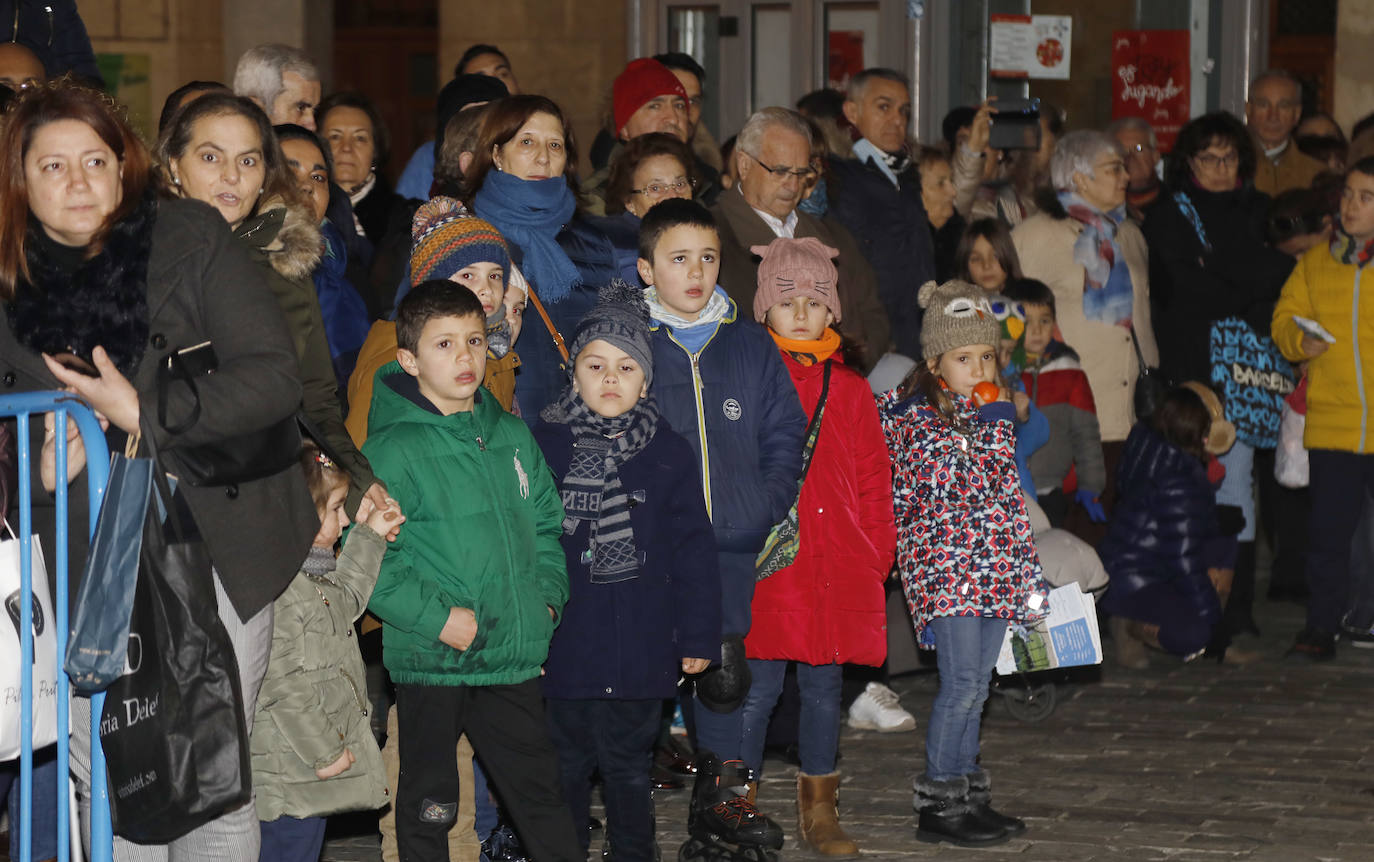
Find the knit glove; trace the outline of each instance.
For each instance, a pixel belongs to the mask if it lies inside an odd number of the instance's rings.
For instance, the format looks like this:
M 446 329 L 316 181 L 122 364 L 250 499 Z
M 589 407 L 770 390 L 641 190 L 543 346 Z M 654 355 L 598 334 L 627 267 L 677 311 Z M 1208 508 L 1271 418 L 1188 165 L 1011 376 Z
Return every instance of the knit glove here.
M 1075 492 L 1075 500 L 1084 508 L 1093 523 L 1105 523 L 1108 519 L 1096 493 L 1089 490 L 1081 488 Z

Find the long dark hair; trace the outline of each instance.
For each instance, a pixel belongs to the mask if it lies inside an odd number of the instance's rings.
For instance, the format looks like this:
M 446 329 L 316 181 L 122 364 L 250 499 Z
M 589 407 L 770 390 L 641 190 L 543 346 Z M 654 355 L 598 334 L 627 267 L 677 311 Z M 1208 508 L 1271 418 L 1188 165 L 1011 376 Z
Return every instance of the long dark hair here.
M 1194 457 L 1205 464 L 1209 458 L 1204 445 L 1212 423 L 1212 416 L 1200 395 L 1188 388 L 1180 386 L 1172 388 L 1148 420 L 1151 427 L 1169 444 Z
M 982 218 L 973 221 L 965 229 L 956 251 L 956 260 L 958 268 L 957 278 L 975 284 L 977 283 L 969 272 L 968 261 L 977 239 L 982 238 L 987 240 L 992 247 L 1009 281 L 1023 278 L 1018 256 L 1008 228 L 997 218 Z
M 12 300 L 18 281 L 30 278 L 25 255 L 25 244 L 30 212 L 24 161 L 36 131 L 49 123 L 64 120 L 75 120 L 88 125 L 113 153 L 122 166 L 121 200 L 92 239 L 87 251 L 92 256 L 102 249 L 112 227 L 130 215 L 139 206 L 148 185 L 155 182 L 150 155 L 129 122 L 124 109 L 104 93 L 76 83 L 69 77 L 27 88 L 11 104 L 0 133 L 0 193 L 3 197 L 0 215 L 0 299 Z
M 929 360 L 919 359 L 916 365 L 903 382 L 900 389 L 900 397 L 904 399 L 918 395 L 923 396 L 930 406 L 944 422 L 957 430 L 966 430 L 958 417 L 953 401 L 938 375 L 930 366 Z
M 1172 190 L 1186 190 L 1193 186 L 1191 159 L 1214 144 L 1222 145 L 1229 144 L 1235 148 L 1239 159 L 1237 178 L 1244 184 L 1253 180 L 1256 170 L 1257 157 L 1250 134 L 1240 120 L 1227 111 L 1216 111 L 1196 118 L 1187 123 L 1180 131 L 1173 149 L 1165 159 L 1164 177 L 1165 185 Z
M 576 167 L 578 155 L 573 131 L 560 107 L 548 97 L 536 95 L 517 95 L 505 98 L 491 104 L 483 122 L 473 162 L 466 177 L 469 194 L 475 196 L 480 190 L 487 175 L 494 167 L 494 151 L 514 138 L 533 115 L 545 112 L 558 120 L 563 129 L 566 158 L 564 177 L 574 195 L 579 194 Z

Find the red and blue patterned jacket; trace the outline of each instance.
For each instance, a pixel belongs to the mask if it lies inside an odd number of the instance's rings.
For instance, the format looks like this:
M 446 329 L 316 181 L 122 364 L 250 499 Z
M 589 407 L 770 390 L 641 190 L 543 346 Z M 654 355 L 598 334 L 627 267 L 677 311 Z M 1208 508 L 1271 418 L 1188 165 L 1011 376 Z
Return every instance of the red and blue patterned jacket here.
M 896 389 L 879 397 L 878 406 L 893 465 L 894 512 L 898 530 L 897 564 L 919 644 L 927 649 L 935 645 L 927 627 L 931 619 L 948 616 L 980 616 L 1019 621 L 1037 620 L 1048 611 L 1048 585 L 1044 583 L 1014 459 L 1013 406 L 1001 401 L 975 411 L 971 400 L 952 394 L 961 431 L 950 425 L 920 395 L 901 401 Z

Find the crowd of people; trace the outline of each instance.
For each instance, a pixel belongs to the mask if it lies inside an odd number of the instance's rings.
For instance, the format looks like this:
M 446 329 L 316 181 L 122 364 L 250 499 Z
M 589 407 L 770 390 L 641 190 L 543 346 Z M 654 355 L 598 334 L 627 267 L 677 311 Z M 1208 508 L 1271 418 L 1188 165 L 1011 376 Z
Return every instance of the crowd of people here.
M 306 434 L 299 458 L 266 476 L 210 485 L 179 481 L 174 494 L 209 551 L 219 616 L 233 649 L 256 798 L 158 847 L 115 837 L 115 859 L 317 860 L 329 815 L 378 809 L 383 859 L 586 860 L 595 783 L 605 801 L 605 858 L 658 859 L 652 791 L 692 787 L 685 862 L 771 859 L 792 827 L 770 816 L 783 802 L 758 796 L 765 748 L 779 741 L 797 761 L 795 836 L 824 856 L 855 857 L 863 840 L 840 827 L 839 726 L 908 733 L 919 724 L 888 685 L 889 593 L 901 593 L 918 646 L 936 651 L 939 679 L 913 784 L 918 840 L 984 847 L 1025 832 L 1027 824 L 992 807 L 990 770 L 979 757 L 980 715 L 1007 631 L 1045 617 L 1051 588 L 1073 582 L 1100 599 L 1115 663 L 1251 659 L 1258 547 L 1273 551 L 1268 598 L 1308 604 L 1290 656 L 1328 660 L 1339 640 L 1374 645 L 1374 601 L 1365 595 L 1374 338 L 1360 274 L 1374 254 L 1374 117 L 1344 133 L 1326 114 L 1302 115 L 1302 85 L 1280 70 L 1252 82 L 1244 120 L 1220 111 L 1191 119 L 1167 154 L 1141 119 L 1089 130 L 1046 104 L 1021 149 L 993 149 L 997 101 L 951 111 L 937 147 L 910 139 L 910 84 L 897 70 L 868 68 L 847 85 L 756 112 L 721 146 L 700 121 L 706 71 L 683 53 L 634 59 L 616 78 L 584 179 L 575 132 L 554 99 L 525 92 L 499 47 L 472 45 L 438 95 L 435 130 L 392 185 L 384 174 L 390 138 L 377 106 L 357 92 L 327 94 L 308 55 L 277 44 L 246 51 L 230 84 L 192 80 L 167 97 L 155 143 L 142 142 L 115 101 L 17 41 L 1 46 L 0 291 L 0 380 L 7 391 L 69 389 L 99 412 L 112 451 L 225 448 L 295 415 Z M 31 428 L 45 488 L 84 479 L 84 442 L 69 429 L 68 476 L 55 475 L 55 426 Z M 209 344 L 213 364 L 184 389 L 158 373 L 169 357 Z M 36 859 L 56 855 L 56 816 L 39 805 L 30 829 Z M 89 701 L 74 698 L 73 750 L 89 746 Z M 1278 479 L 1276 450 L 1304 459 L 1306 482 Z M 40 752 L 34 787 L 56 789 L 55 760 Z M 45 542 L 54 536 L 46 497 L 34 519 Z M 89 764 L 73 756 L 79 794 L 89 793 Z

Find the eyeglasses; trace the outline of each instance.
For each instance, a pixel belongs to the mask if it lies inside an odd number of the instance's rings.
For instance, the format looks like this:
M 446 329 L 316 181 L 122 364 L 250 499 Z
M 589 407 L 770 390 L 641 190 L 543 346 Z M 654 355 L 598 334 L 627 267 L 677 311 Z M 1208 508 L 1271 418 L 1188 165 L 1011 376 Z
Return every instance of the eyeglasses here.
M 670 193 L 679 193 L 695 187 L 695 180 L 683 178 L 667 184 L 651 183 L 640 189 L 629 189 L 631 194 L 641 194 L 651 197 L 660 197 Z
M 780 181 L 785 181 L 789 176 L 797 179 L 804 183 L 809 181 L 818 176 L 818 172 L 815 167 L 794 168 L 787 166 L 769 166 L 752 154 L 745 153 L 775 178 Z
M 1237 152 L 1232 152 L 1224 156 L 1217 156 L 1213 154 L 1204 152 L 1193 156 L 1199 166 L 1209 170 L 1214 170 L 1218 168 L 1227 169 L 1238 164 L 1239 160 L 1239 156 Z

